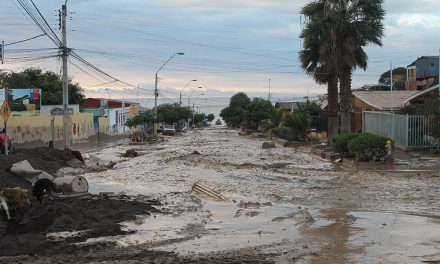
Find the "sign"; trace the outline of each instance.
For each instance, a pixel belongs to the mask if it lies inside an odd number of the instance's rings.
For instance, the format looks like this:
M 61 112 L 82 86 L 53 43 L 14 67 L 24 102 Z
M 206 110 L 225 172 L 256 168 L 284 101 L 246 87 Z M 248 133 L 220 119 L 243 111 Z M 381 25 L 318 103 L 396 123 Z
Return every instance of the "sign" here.
M 8 120 L 11 113 L 12 112 L 10 107 L 8 101 L 4 101 L 1 108 L 0 113 L 3 117 L 5 123 L 7 123 Z
M 50 110 L 50 115 L 53 116 L 60 116 L 64 115 L 64 110 L 62 108 L 56 107 L 58 108 L 54 108 Z M 67 111 L 69 115 L 73 115 L 74 111 L 73 108 L 68 108 Z
M 42 97 L 42 90 L 39 88 L 23 88 L 25 89 L 17 88 L 12 89 L 5 89 L 1 92 L 0 97 L 0 102 L 7 99 L 11 108 L 13 112 L 30 111 L 39 111 L 40 109 Z

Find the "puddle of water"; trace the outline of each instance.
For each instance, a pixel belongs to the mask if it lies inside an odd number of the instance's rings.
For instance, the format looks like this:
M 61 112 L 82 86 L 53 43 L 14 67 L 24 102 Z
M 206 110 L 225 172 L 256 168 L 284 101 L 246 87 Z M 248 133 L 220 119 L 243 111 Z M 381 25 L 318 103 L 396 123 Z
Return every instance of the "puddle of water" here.
M 352 212 L 351 214 L 358 218 L 352 226 L 352 233 L 350 237 L 350 243 L 355 246 L 367 246 L 364 254 L 358 254 L 354 256 L 355 262 L 368 263 L 419 263 L 422 261 L 440 260 L 440 220 L 437 218 L 433 218 L 400 214 L 396 213 L 370 212 Z

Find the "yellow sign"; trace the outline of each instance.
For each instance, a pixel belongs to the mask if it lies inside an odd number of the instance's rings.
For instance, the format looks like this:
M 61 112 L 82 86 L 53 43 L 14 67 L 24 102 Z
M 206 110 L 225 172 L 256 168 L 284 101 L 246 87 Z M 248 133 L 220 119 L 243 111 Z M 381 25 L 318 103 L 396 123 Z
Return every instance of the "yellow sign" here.
M 0 113 L 3 117 L 4 121 L 7 122 L 12 111 L 8 102 L 8 101 L 5 100 L 3 103 L 2 107 L 1 108 Z

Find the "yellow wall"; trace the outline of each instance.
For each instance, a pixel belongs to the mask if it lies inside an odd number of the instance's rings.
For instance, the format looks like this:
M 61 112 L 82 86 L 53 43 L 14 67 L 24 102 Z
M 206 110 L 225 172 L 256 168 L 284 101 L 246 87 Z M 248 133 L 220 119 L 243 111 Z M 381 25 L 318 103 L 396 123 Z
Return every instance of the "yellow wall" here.
M 15 116 L 11 115 L 7 124 L 7 132 L 14 143 L 21 144 L 28 142 L 39 141 L 47 142 L 51 139 L 50 125 L 52 117 L 44 116 Z M 75 143 L 89 138 L 94 135 L 93 114 L 89 113 L 76 113 L 71 116 L 71 122 L 70 129 L 73 143 Z M 62 116 L 56 116 L 54 121 L 55 127 L 55 141 L 63 139 L 63 123 Z
M 108 117 L 99 117 L 99 131 L 100 133 L 110 135 L 110 122 Z

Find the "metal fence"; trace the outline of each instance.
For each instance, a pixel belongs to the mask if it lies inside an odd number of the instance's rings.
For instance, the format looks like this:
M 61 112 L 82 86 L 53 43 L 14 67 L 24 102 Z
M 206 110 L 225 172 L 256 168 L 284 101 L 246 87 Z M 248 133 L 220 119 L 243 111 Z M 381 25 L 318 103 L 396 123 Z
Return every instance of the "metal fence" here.
M 417 116 L 401 115 L 383 112 L 367 112 L 363 112 L 363 133 L 370 133 L 382 136 L 387 137 L 393 140 L 395 144 L 405 148 L 426 148 L 434 146 L 434 141 L 429 132 L 429 118 L 422 116 Z

